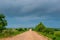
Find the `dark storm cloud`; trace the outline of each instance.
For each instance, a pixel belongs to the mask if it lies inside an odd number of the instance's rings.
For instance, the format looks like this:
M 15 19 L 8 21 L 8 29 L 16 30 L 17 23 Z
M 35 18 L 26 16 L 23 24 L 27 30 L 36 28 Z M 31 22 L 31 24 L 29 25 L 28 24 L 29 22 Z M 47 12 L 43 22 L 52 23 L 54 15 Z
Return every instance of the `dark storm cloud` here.
M 26 25 L 30 26 L 33 26 L 37 24 L 41 21 L 43 21 L 46 25 L 55 27 L 56 26 L 60 27 L 60 0 L 0 0 L 0 13 L 2 13 L 6 15 L 7 17 L 8 23 L 8 27 L 14 26 L 14 28 L 17 24 L 17 26 L 21 26 L 25 25 L 26 27 Z M 32 24 L 33 25 L 31 25 L 31 24 Z
M 58 17 L 60 13 L 59 9 L 60 11 L 60 1 L 58 0 L 0 0 L 0 12 L 5 14 L 6 15 L 10 17 L 18 17 L 16 16 L 20 17 L 31 16 L 31 15 L 36 16 L 48 16 L 46 15 L 51 16 L 56 16 L 57 13 L 58 16 L 56 17 Z

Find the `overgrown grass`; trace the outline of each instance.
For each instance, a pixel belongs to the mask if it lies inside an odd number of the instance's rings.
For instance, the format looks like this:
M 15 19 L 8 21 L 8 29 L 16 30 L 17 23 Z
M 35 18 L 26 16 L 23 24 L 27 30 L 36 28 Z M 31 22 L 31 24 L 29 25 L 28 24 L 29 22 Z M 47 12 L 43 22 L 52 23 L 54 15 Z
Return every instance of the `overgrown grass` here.
M 55 32 L 56 40 L 60 40 L 60 31 L 55 31 L 54 34 Z
M 49 38 L 51 38 L 53 40 L 60 40 L 60 31 L 55 31 L 54 34 L 49 34 L 41 32 L 38 32 L 38 33 L 48 37 Z
M 5 31 L 4 29 L 2 33 L 0 33 L 0 38 L 11 37 L 19 34 L 25 32 L 25 30 L 23 31 L 24 30 L 19 31 L 15 29 L 6 29 Z
M 11 32 L 13 33 L 9 32 L 7 33 L 0 33 L 0 38 L 9 37 L 14 36 L 20 33 L 21 32 Z
M 59 37 L 60 37 L 60 31 L 55 31 L 55 35 Z

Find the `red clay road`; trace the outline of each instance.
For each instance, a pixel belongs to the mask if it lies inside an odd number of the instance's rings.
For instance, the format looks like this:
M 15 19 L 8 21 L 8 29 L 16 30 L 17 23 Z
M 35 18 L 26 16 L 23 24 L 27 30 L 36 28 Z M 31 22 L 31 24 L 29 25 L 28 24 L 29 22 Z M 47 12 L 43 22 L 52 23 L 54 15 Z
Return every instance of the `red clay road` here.
M 21 34 L 17 35 L 13 37 L 11 37 L 0 39 L 1 40 L 48 40 L 48 38 L 44 36 L 40 35 L 35 32 L 30 30 L 30 31 L 25 32 Z

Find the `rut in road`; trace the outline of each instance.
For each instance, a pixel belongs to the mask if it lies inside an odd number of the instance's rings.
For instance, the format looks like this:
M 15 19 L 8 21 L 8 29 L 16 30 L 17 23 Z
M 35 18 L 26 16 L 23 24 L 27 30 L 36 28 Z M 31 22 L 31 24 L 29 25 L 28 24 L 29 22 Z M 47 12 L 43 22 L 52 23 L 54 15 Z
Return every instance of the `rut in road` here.
M 41 35 L 39 35 L 35 32 L 30 30 L 30 31 L 25 32 L 16 36 L 7 38 L 0 39 L 1 40 L 48 40 L 48 38 Z

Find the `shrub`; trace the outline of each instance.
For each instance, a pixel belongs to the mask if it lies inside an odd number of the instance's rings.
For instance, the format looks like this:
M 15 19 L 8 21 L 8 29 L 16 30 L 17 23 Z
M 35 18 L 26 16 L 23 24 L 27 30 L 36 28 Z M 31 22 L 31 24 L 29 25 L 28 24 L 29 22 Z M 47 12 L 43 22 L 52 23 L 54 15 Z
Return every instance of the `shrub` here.
M 22 31 L 27 30 L 22 28 L 18 28 L 15 30 Z
M 57 38 L 55 37 L 51 38 L 54 40 Z
M 60 31 L 55 31 L 55 35 L 60 37 Z
M 44 32 L 48 34 L 54 34 L 54 30 L 49 28 L 47 28 L 42 32 Z

